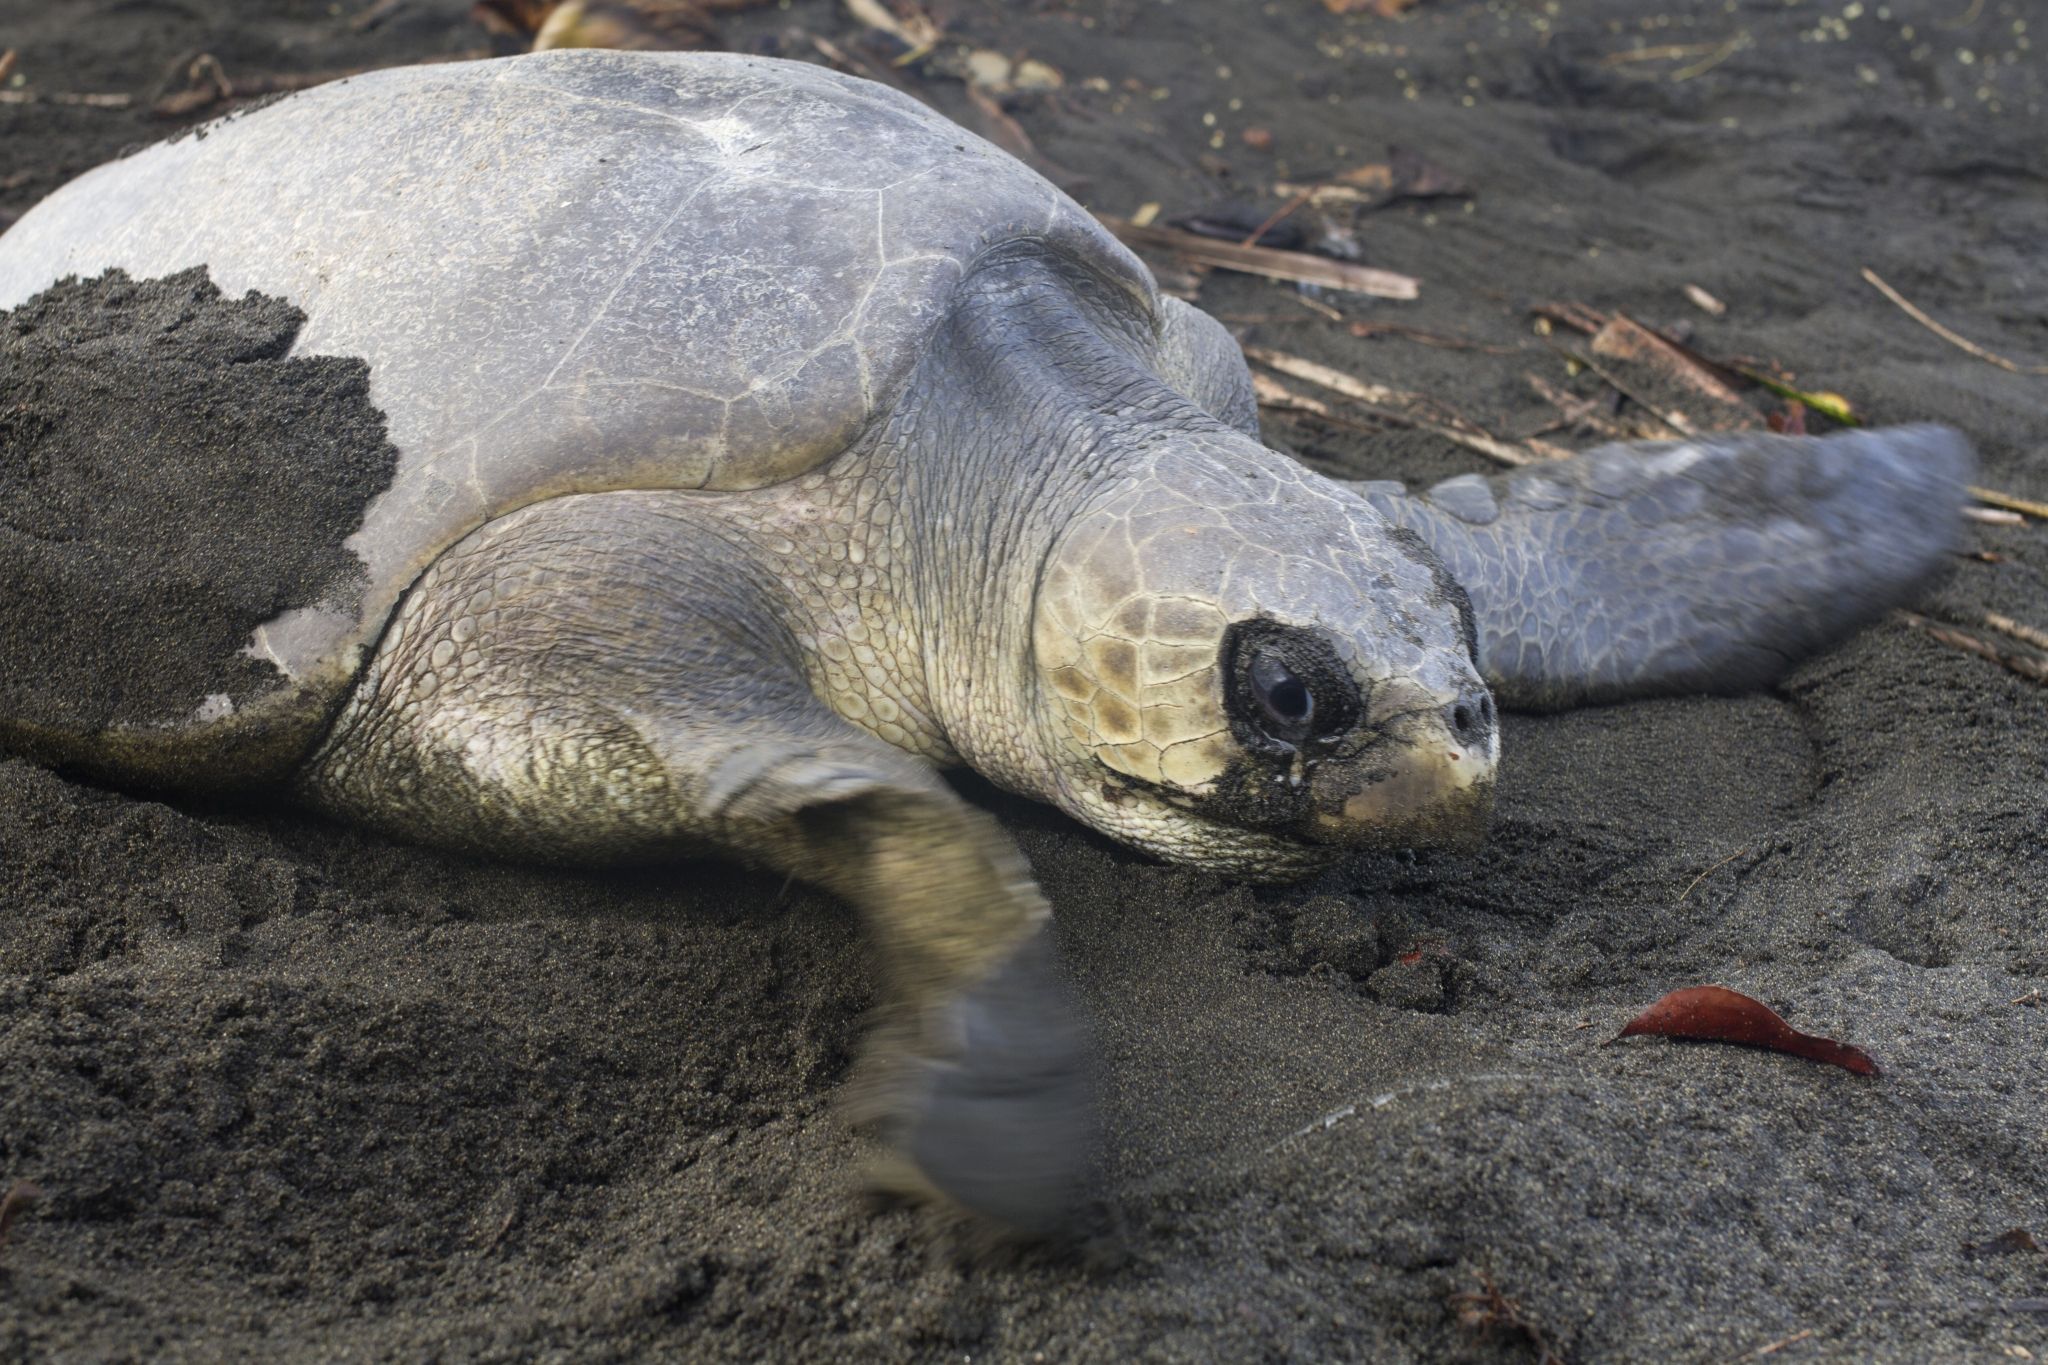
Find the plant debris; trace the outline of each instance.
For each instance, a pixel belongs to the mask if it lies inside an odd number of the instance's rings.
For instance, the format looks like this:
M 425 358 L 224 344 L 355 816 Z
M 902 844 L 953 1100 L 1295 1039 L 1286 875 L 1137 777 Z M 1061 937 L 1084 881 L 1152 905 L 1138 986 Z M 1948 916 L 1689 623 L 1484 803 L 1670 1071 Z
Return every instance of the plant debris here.
M 1767 1049 L 1842 1067 L 1861 1076 L 1877 1076 L 1880 1068 L 1867 1054 L 1852 1046 L 1795 1030 L 1769 1007 L 1748 996 L 1714 984 L 1671 991 L 1630 1022 L 1609 1043 L 1633 1036 L 1657 1036 L 1694 1041 L 1726 1042 Z
M 1809 1328 L 1779 1339 L 1745 1353 L 1734 1360 L 1730 1365 L 1740 1365 L 1740 1362 L 1768 1357 L 1786 1348 L 1811 1338 L 1815 1335 L 1814 1330 Z
M 1951 625 L 1935 621 L 1915 613 L 1901 610 L 1893 614 L 1901 621 L 1922 631 L 1941 644 L 1997 663 L 2011 672 L 2035 682 L 2048 684 L 2048 658 L 2036 653 L 2010 650 Z
M 2048 520 L 2048 504 L 1977 486 L 1970 486 L 1966 491 L 1980 502 L 2040 520 Z
M 1191 232 L 1160 226 L 1141 227 L 1132 221 L 1098 213 L 1098 220 L 1123 242 L 1136 249 L 1153 249 L 1173 253 L 1190 263 L 1397 300 L 1407 300 L 1419 297 L 1419 280 L 1403 274 L 1292 251 L 1213 240 Z
M 1427 430 L 1505 464 L 1516 466 L 1569 456 L 1570 451 L 1539 441 L 1508 442 L 1494 436 L 1475 423 L 1420 394 L 1390 388 L 1365 381 L 1310 360 L 1262 346 L 1247 345 L 1242 348 L 1247 358 L 1294 378 L 1304 380 L 1365 406 L 1373 415 L 1398 424 Z
M 2023 1253 L 2041 1254 L 2043 1249 L 2026 1229 L 2014 1227 L 1982 1243 L 1967 1245 L 1962 1249 L 1966 1259 L 1974 1259 Z
M 1978 345 L 1943 325 L 1908 300 L 1869 268 L 1865 266 L 1861 272 L 1863 278 L 1877 289 L 1910 317 L 1943 339 L 1977 358 L 2013 373 L 2028 375 L 2048 375 L 2048 366 L 2021 364 Z
M 893 60 L 896 66 L 910 65 L 930 53 L 943 38 L 943 29 L 931 16 L 910 0 L 897 0 L 893 8 L 879 0 L 844 0 L 846 9 L 858 20 L 869 28 L 894 40 L 904 50 Z
M 1599 361 L 1598 371 L 1620 391 L 1684 434 L 1753 430 L 1764 426 L 1764 418 L 1728 385 L 1689 352 L 1627 316 L 1617 312 L 1593 336 L 1588 349 Z
M 1688 300 L 1701 310 L 1716 318 L 1727 313 L 1727 304 L 1697 284 L 1686 284 L 1683 291 Z
M 1418 3 L 1418 0 L 1323 0 L 1324 7 L 1334 14 L 1343 15 L 1362 12 L 1388 19 L 1395 18 Z
M 1475 1333 L 1482 1334 L 1504 1331 L 1522 1337 L 1537 1352 L 1537 1365 L 1565 1365 L 1563 1358 L 1550 1347 L 1547 1337 L 1540 1324 L 1515 1301 L 1503 1294 L 1489 1275 L 1481 1271 L 1479 1278 L 1480 1289 L 1453 1293 L 1450 1297 L 1460 1323 Z
M 42 1192 L 38 1186 L 26 1180 L 17 1180 L 10 1187 L 4 1197 L 0 1197 L 0 1251 L 4 1251 L 10 1232 L 15 1222 L 42 1198 Z
M 719 39 L 715 15 L 759 7 L 769 0 L 475 0 L 471 18 L 496 34 L 530 39 L 534 50 L 597 48 L 623 50 L 686 50 L 717 46 Z
M 355 68 L 312 72 L 267 74 L 230 79 L 219 61 L 210 53 L 201 53 L 187 63 L 183 73 L 186 87 L 160 97 L 151 107 L 152 116 L 161 119 L 185 119 L 222 104 L 269 95 L 293 93 L 365 73 L 376 68 Z M 475 49 L 424 59 L 418 66 L 472 60 L 492 55 L 488 49 Z

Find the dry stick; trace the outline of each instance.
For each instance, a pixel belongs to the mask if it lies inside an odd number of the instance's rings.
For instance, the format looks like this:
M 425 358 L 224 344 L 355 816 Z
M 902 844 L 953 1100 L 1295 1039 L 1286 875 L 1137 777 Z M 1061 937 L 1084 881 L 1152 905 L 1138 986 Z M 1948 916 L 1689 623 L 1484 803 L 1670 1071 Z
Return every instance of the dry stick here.
M 1297 292 L 1288 295 L 1296 304 L 1329 320 L 1339 322 L 1346 321 L 1345 315 L 1335 307 L 1322 301 Z
M 1444 349 L 1476 351 L 1488 354 L 1507 355 L 1519 353 L 1524 347 L 1492 345 L 1464 337 L 1433 332 L 1401 324 L 1360 320 L 1349 322 L 1349 329 L 1353 336 L 1364 339 L 1379 335 L 1392 335 L 1430 346 Z
M 1301 191 L 1239 242 L 1240 246 L 1249 247 L 1256 246 L 1265 234 L 1309 202 L 1320 186 L 1320 181 Z
M 2048 653 L 2048 633 L 1998 613 L 1986 612 L 1982 618 L 1985 626 Z
M 1560 414 L 1561 424 L 1565 426 L 1583 425 L 1608 438 L 1619 440 L 1632 439 L 1632 434 L 1624 426 L 1599 410 L 1599 399 L 1581 398 L 1564 391 L 1534 371 L 1524 371 L 1524 377 L 1534 391 L 1553 406 Z
M 1253 372 L 1253 383 L 1256 399 L 1261 408 L 1288 413 L 1309 415 L 1327 424 L 1354 431 L 1373 433 L 1381 431 L 1382 427 L 1356 420 L 1334 410 L 1328 404 L 1295 392 L 1271 377 L 1259 372 Z
M 1130 221 L 1107 215 L 1097 215 L 1102 224 L 1129 246 L 1170 251 L 1198 264 L 1393 299 L 1413 299 L 1419 296 L 1419 282 L 1414 277 L 1297 252 L 1224 242 L 1179 230 L 1155 226 L 1139 227 Z
M 2048 504 L 1976 486 L 1970 486 L 1965 489 L 1971 496 L 1981 502 L 2043 520 L 2048 520 Z
M 1773 1342 L 1737 1357 L 1730 1365 L 1739 1365 L 1743 1361 L 1766 1357 L 1797 1343 L 1812 1337 L 1815 1333 L 1813 1329 L 1806 1329 L 1797 1333 Z
M 1429 431 L 1510 466 L 1532 464 L 1547 458 L 1552 447 L 1519 447 L 1500 440 L 1480 430 L 1464 428 L 1415 414 L 1407 409 L 1424 401 L 1422 396 L 1373 384 L 1308 360 L 1264 347 L 1244 346 L 1246 356 L 1275 370 L 1334 391 L 1366 407 L 1373 415 L 1396 423 Z
M 2048 684 L 2048 660 L 2004 650 L 1989 642 L 1911 612 L 1900 611 L 1895 614 L 1900 620 L 1923 631 L 1937 641 L 1952 648 L 1990 660 L 2018 675 L 2038 683 Z
M 1675 83 L 1687 81 L 1705 73 L 1724 62 L 1737 51 L 1748 44 L 1749 33 L 1745 29 L 1729 40 L 1711 55 L 1694 64 L 1672 73 L 1669 79 Z
M 350 21 L 349 26 L 352 31 L 360 33 L 375 27 L 397 10 L 410 2 L 410 0 L 375 0 L 375 2 L 356 14 Z
M 1597 63 L 1603 67 L 1641 61 L 1673 60 L 1686 57 L 1697 57 L 1715 52 L 1719 45 L 1712 43 L 1696 43 L 1692 44 L 1673 44 L 1625 50 L 1608 54 Z
M 1948 342 L 1978 358 L 2013 373 L 2029 375 L 2048 375 L 2048 366 L 2025 366 L 1988 350 L 1947 328 L 1909 301 L 1868 267 L 1861 270 L 1862 277 L 1916 321 Z
M 1617 377 L 1609 370 L 1586 356 L 1563 347 L 1554 347 L 1560 354 L 1590 371 L 1646 412 L 1659 423 L 1680 437 L 1687 439 L 1695 438 L 1699 434 L 1681 421 L 1683 414 L 1666 412 Z
M 23 105 L 41 103 L 107 109 L 126 109 L 133 103 L 133 96 L 124 93 L 58 92 L 46 94 L 31 89 L 11 90 L 0 90 L 0 105 Z
M 0 52 L 0 81 L 4 81 L 13 72 L 18 60 L 18 55 L 15 49 L 9 48 Z
M 1996 508 L 1973 506 L 1966 506 L 1961 510 L 1965 518 L 1984 524 L 2010 526 L 2022 526 L 2026 524 L 2026 518 L 2017 512 Z
M 1713 872 L 1747 853 L 1747 848 L 1741 849 L 1702 872 L 1692 881 L 1674 904 L 1674 908 L 1682 904 L 1702 881 Z

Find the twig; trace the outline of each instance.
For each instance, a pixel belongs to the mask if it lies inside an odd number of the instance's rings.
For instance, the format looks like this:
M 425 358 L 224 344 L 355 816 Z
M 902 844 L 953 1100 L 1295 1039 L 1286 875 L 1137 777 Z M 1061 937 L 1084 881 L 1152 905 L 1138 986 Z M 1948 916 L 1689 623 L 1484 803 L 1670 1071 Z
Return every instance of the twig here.
M 2048 520 L 2048 504 L 1976 486 L 1968 486 L 1965 491 L 1978 501 L 2039 519 Z
M 1563 356 L 1593 373 L 1640 408 L 1657 422 L 1681 438 L 1692 439 L 1699 433 L 1692 429 L 1682 413 L 1664 411 L 1606 368 L 1584 354 L 1560 346 L 1555 348 Z
M 2043 991 L 2038 987 L 2012 999 L 2009 1003 L 2015 1005 L 2022 1005 L 2030 1007 L 2039 1007 L 2043 999 Z
M 1344 315 L 1340 310 L 1329 304 L 1294 291 L 1290 296 L 1296 304 L 1329 320 L 1342 323 L 1346 320 Z
M 1591 397 L 1581 398 L 1563 390 L 1533 371 L 1524 371 L 1524 379 L 1537 394 L 1552 405 L 1560 414 L 1559 420 L 1545 429 L 1582 426 L 1611 439 L 1632 439 L 1633 433 L 1600 410 L 1601 400 Z
M 354 32 L 360 33 L 374 28 L 396 11 L 411 2 L 409 0 L 375 0 L 375 2 L 357 13 L 349 22 L 349 28 Z
M 1702 872 L 1692 881 L 1674 904 L 1674 908 L 1684 903 L 1694 889 L 1708 876 L 1713 872 L 1742 856 L 1747 852 L 1746 848 L 1737 851 Z
M 1729 40 L 1711 55 L 1694 64 L 1672 73 L 1669 78 L 1674 83 L 1687 81 L 1705 73 L 1725 61 L 1736 52 L 1748 44 L 1749 34 L 1745 29 Z
M 1171 251 L 1195 263 L 1263 276 L 1394 299 L 1413 299 L 1419 296 L 1419 281 L 1407 275 L 1314 256 L 1307 253 L 1223 242 L 1180 230 L 1155 226 L 1141 228 L 1128 220 L 1098 214 L 1099 221 L 1129 246 Z
M 1998 613 L 1986 612 L 1983 617 L 1984 624 L 1990 628 L 2048 653 L 2048 633 Z
M 2038 683 L 2048 684 L 2048 660 L 2002 649 L 1985 640 L 1911 612 L 1901 611 L 1896 614 L 1902 621 L 1923 631 L 1937 641 L 1952 648 L 1990 660 L 2018 675 Z
M 2022 526 L 2026 524 L 2026 518 L 2019 513 L 2003 509 L 1974 506 L 1965 506 L 1962 510 L 1963 515 L 1968 519 L 1984 524 L 2011 526 Z
M 32 89 L 0 90 L 0 104 L 21 105 L 44 103 L 69 106 L 111 109 L 125 109 L 132 105 L 134 97 L 126 93 L 62 92 L 43 93 Z
M 1427 430 L 1507 465 L 1520 466 L 1570 454 L 1546 443 L 1514 444 L 1497 439 L 1456 414 L 1451 421 L 1438 420 L 1414 410 L 1427 401 L 1422 395 L 1373 384 L 1309 360 L 1265 347 L 1245 346 L 1246 356 L 1282 373 L 1324 387 L 1366 407 L 1375 416 L 1403 425 Z
M 2013 373 L 2028 375 L 2048 375 L 2048 366 L 2025 366 L 1988 350 L 1965 338 L 1938 322 L 1903 296 L 1868 267 L 1863 267 L 1862 276 L 1909 316 L 1937 335 L 1973 356 Z
M 1743 1361 L 1766 1357 L 1815 1335 L 1814 1329 L 1806 1329 L 1797 1333 L 1773 1342 L 1734 1358 L 1730 1365 L 1739 1365 Z
M 1336 411 L 1321 401 L 1295 392 L 1268 375 L 1255 371 L 1252 376 L 1256 400 L 1261 408 L 1275 411 L 1308 415 L 1322 422 L 1345 429 L 1369 433 L 1380 431 L 1382 427 L 1354 419 Z
M 1492 345 L 1463 337 L 1433 332 L 1400 324 L 1363 320 L 1350 322 L 1349 329 L 1352 335 L 1364 339 L 1380 335 L 1391 335 L 1437 348 L 1471 351 L 1500 355 L 1517 354 L 1523 347 Z
M 1246 247 L 1256 246 L 1264 234 L 1311 201 L 1320 184 L 1312 184 L 1291 199 L 1244 238 L 1238 245 Z
M 1671 44 L 1626 50 L 1607 54 L 1597 63 L 1604 67 L 1640 61 L 1672 60 L 1687 57 L 1697 57 L 1715 51 L 1719 45 L 1712 43 L 1697 43 L 1693 44 Z
M 12 73 L 18 61 L 18 55 L 15 49 L 9 48 L 0 52 L 0 81 L 6 80 Z

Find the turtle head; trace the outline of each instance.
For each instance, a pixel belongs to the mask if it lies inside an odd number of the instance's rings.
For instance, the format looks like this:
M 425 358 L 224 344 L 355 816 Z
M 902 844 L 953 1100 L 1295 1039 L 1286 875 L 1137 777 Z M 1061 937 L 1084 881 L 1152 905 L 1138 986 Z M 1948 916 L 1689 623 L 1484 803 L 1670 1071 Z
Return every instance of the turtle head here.
M 1498 748 L 1494 703 L 1474 664 L 1471 608 L 1466 596 L 1417 536 L 1391 525 L 1361 498 L 1248 441 L 1235 441 L 1227 459 L 1182 461 L 1120 486 L 1066 526 L 1041 573 L 1033 629 L 1039 717 L 1063 808 L 1114 837 L 1172 860 L 1265 880 L 1300 876 L 1333 863 L 1350 848 L 1469 843 L 1484 829 Z

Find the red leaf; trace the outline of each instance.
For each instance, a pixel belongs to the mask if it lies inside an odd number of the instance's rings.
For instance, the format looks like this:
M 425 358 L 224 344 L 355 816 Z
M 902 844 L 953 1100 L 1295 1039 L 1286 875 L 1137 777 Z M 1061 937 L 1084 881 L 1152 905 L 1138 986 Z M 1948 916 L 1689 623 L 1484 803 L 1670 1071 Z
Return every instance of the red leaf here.
M 1727 1042 L 1765 1048 L 1841 1067 L 1860 1075 L 1879 1075 L 1877 1063 L 1859 1049 L 1836 1041 L 1799 1032 L 1761 1002 L 1723 987 L 1710 985 L 1681 989 L 1667 994 L 1631 1022 L 1615 1038 L 1650 1035 L 1692 1040 Z

